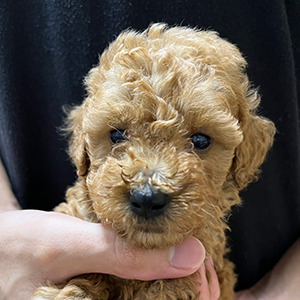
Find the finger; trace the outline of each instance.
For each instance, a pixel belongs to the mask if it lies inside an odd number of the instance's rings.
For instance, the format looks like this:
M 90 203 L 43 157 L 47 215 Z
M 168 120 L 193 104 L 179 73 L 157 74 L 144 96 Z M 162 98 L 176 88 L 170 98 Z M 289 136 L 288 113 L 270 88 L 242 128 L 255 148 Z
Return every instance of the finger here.
M 123 278 L 132 279 L 147 280 L 182 277 L 187 276 L 197 271 L 197 270 L 204 260 L 205 252 L 203 245 L 195 238 L 191 237 L 181 244 L 166 251 L 164 250 L 133 250 L 127 247 L 126 243 L 122 239 L 116 238 L 114 244 L 114 251 L 109 253 L 114 253 L 113 257 L 109 257 L 108 261 L 111 261 L 110 267 L 112 268 L 113 274 Z
M 219 299 L 220 295 L 220 290 L 218 278 L 216 272 L 214 268 L 212 257 L 210 255 L 209 259 L 205 260 L 205 264 L 206 272 L 207 270 L 210 274 L 209 293 L 210 291 L 210 300 L 215 300 Z
M 200 266 L 199 271 L 199 277 L 198 290 L 196 291 L 200 292 L 200 300 L 210 300 L 210 294 L 209 287 L 206 275 L 205 265 L 204 263 Z

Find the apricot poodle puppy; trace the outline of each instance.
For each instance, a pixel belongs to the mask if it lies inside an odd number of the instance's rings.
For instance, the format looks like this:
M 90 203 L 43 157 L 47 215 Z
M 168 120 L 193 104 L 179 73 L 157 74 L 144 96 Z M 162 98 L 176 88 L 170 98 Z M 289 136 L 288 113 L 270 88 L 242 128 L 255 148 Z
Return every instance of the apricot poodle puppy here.
M 165 24 L 154 24 L 141 33 L 130 30 L 122 33 L 102 54 L 99 65 L 91 70 L 86 80 L 87 97 L 81 106 L 73 108 L 68 115 L 68 130 L 71 134 L 69 152 L 78 172 L 78 181 L 66 193 L 67 202 L 57 206 L 56 211 L 72 215 L 91 222 L 98 222 L 110 228 L 131 247 L 147 249 L 165 249 L 181 243 L 190 236 L 198 238 L 204 245 L 207 257 L 212 256 L 220 284 L 222 300 L 232 300 L 235 281 L 232 263 L 223 257 L 227 251 L 224 231 L 227 227 L 225 220 L 232 206 L 240 203 L 238 192 L 256 178 L 267 151 L 272 143 L 275 130 L 272 122 L 256 115 L 256 110 L 260 101 L 258 94 L 251 87 L 245 72 L 246 62 L 236 47 L 218 36 L 215 32 L 179 27 L 168 28 Z M 67 299 L 104 300 L 112 299 L 141 300 L 176 300 L 199 299 L 195 282 L 196 274 L 183 278 L 145 282 L 134 280 L 127 280 L 104 274 L 89 274 L 77 277 L 59 286 L 48 286 L 37 289 L 32 299 L 55 300 Z

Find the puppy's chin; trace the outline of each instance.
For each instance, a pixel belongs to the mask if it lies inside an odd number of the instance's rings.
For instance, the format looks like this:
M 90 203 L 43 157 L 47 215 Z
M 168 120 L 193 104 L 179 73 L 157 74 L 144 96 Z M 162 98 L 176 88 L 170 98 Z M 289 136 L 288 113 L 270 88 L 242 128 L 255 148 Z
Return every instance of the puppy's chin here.
M 129 247 L 136 249 L 167 249 L 183 242 L 187 237 L 191 235 L 190 233 L 182 234 L 175 233 L 165 229 L 158 226 L 157 227 L 153 226 L 138 225 L 131 227 L 129 231 L 119 230 L 121 231 L 116 230 L 117 235 L 122 238 L 124 238 Z

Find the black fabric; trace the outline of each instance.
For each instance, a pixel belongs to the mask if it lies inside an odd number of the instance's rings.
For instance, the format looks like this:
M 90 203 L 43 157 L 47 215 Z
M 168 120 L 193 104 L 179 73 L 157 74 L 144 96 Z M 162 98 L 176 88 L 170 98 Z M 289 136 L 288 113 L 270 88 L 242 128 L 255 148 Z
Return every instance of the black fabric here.
M 253 1 L 249 0 L 190 0 L 143 1 L 131 0 L 64 0 L 60 1 L 26 0 L 21 1 L 1 0 L 0 8 L 0 152 L 14 191 L 23 208 L 51 209 L 64 199 L 64 191 L 75 179 L 75 173 L 65 152 L 67 142 L 57 133 L 63 118 L 62 105 L 81 103 L 85 94 L 82 84 L 83 78 L 91 67 L 97 63 L 99 53 L 125 28 L 145 29 L 149 23 L 158 21 L 213 29 L 219 32 L 221 36 L 238 45 L 249 63 L 249 75 L 255 86 L 259 86 L 262 97 L 261 113 L 275 122 L 278 130 L 275 143 L 264 166 L 260 182 L 250 185 L 242 195 L 244 205 L 233 213 L 230 219 L 232 230 L 228 235 L 232 250 L 230 256 L 235 263 L 239 278 L 238 289 L 249 287 L 259 280 L 278 260 L 300 234 L 299 168 L 300 164 L 299 107 L 299 70 L 300 62 L 299 15 L 300 5 L 298 0 Z

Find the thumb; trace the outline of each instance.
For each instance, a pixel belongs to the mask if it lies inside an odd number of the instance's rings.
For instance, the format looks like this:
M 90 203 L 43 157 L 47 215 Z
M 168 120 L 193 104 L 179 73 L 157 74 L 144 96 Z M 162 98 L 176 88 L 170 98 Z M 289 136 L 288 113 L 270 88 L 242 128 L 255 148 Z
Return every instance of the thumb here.
M 205 256 L 205 251 L 203 246 L 195 237 L 190 237 L 181 244 L 170 249 L 166 250 L 159 250 L 155 249 L 151 250 L 133 250 L 128 247 L 123 240 L 116 238 L 115 242 L 112 246 L 114 250 L 108 253 L 112 254 L 107 261 L 110 261 L 111 273 L 119 277 L 130 279 L 147 280 L 182 277 L 187 276 L 197 271 L 204 260 Z

